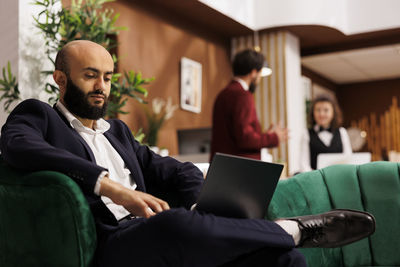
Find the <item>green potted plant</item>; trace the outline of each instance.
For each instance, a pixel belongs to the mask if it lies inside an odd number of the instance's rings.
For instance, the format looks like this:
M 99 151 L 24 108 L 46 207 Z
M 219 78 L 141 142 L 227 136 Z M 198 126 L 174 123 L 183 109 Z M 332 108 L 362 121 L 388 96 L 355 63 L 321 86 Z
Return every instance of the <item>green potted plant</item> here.
M 6 69 L 4 66 L 2 70 L 2 74 L 3 78 L 0 81 L 0 89 L 3 93 L 0 97 L 0 101 L 4 101 L 4 110 L 8 112 L 9 112 L 10 106 L 13 102 L 19 100 L 19 96 L 20 94 L 16 77 L 12 74 L 11 69 L 11 65 L 9 61 L 7 64 L 7 72 L 6 74 Z
M 102 45 L 109 50 L 113 57 L 115 64 L 117 64 L 118 59 L 113 52 L 117 46 L 116 37 L 120 30 L 125 30 L 125 27 L 116 27 L 115 23 L 120 14 L 114 14 L 113 10 L 103 7 L 103 4 L 115 0 L 86 0 L 83 4 L 83 0 L 72 0 L 70 7 L 55 8 L 59 4 L 60 0 L 37 0 L 32 3 L 43 8 L 37 17 L 34 18 L 36 26 L 44 35 L 46 47 L 46 56 L 54 65 L 54 58 L 56 53 L 68 42 L 79 39 L 91 40 Z M 116 117 L 120 114 L 126 114 L 123 108 L 129 98 L 133 98 L 142 103 L 147 95 L 147 90 L 143 86 L 149 83 L 154 78 L 143 78 L 141 74 L 133 71 L 124 71 L 124 74 L 116 72 L 113 76 L 108 108 L 107 113 L 108 117 Z M 8 112 L 11 103 L 20 99 L 18 84 L 15 77 L 11 72 L 10 65 L 7 66 L 8 75 L 5 75 L 5 69 L 3 69 L 3 79 L 0 78 L 0 89 L 3 93 L 0 99 L 5 101 L 4 109 Z M 44 90 L 50 94 L 49 103 L 54 103 L 58 98 L 58 87 L 50 83 L 45 83 Z M 51 75 L 53 70 L 45 70 L 41 72 L 46 75 Z
M 147 120 L 148 125 L 147 126 L 147 130 L 145 133 L 145 142 L 151 147 L 152 147 L 155 152 L 159 152 L 157 147 L 158 143 L 158 135 L 159 131 L 162 127 L 166 121 L 172 117 L 174 112 L 177 108 L 177 105 L 173 105 L 171 97 L 169 97 L 167 101 L 161 98 L 155 98 L 151 101 L 151 105 L 147 105 L 144 107 L 145 113 Z

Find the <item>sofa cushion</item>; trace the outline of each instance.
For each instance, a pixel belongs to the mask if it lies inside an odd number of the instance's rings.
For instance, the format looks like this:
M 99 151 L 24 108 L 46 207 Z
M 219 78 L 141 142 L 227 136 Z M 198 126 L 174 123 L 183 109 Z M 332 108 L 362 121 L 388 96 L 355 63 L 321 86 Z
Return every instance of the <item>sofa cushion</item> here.
M 345 209 L 353 209 L 355 210 L 366 211 L 363 201 L 363 195 L 360 188 L 358 172 L 358 166 L 354 165 L 337 165 L 322 169 L 320 171 L 323 177 L 328 190 L 332 205 L 333 208 L 338 209 L 344 208 Z M 363 239 L 359 241 L 342 247 L 343 261 L 346 263 L 345 266 L 362 266 L 371 264 L 372 261 L 370 248 L 369 239 Z
M 321 174 L 318 170 L 312 172 L 299 174 L 292 178 L 279 181 L 278 185 L 270 204 L 267 214 L 267 219 L 272 220 L 277 218 L 288 217 L 312 214 L 316 214 L 328 211 L 332 209 L 329 194 Z M 333 249 L 300 249 L 305 256 L 309 267 L 318 267 L 322 266 L 327 267 L 335 267 L 342 266 L 342 256 L 340 247 Z
M 400 202 L 399 164 L 386 162 L 373 162 L 371 163 L 359 166 L 358 172 L 360 179 L 360 184 L 364 205 L 367 211 L 371 212 L 376 217 L 376 232 L 370 237 L 373 262 L 375 266 L 400 266 Z

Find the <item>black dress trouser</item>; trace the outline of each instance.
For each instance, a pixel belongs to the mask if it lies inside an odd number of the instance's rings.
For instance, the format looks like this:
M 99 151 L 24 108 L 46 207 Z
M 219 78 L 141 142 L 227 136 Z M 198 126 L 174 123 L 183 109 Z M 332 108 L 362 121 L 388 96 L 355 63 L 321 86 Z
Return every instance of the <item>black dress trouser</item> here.
M 101 267 L 121 266 L 144 267 L 161 267 L 165 266 L 174 267 L 183 267 L 250 266 L 302 267 L 307 266 L 304 257 L 294 246 L 293 238 L 274 222 L 258 219 L 237 219 L 221 217 L 196 211 L 189 211 L 182 208 L 161 212 L 149 219 L 139 218 L 122 222 L 117 226 L 113 226 L 97 223 L 98 234 L 97 265 Z

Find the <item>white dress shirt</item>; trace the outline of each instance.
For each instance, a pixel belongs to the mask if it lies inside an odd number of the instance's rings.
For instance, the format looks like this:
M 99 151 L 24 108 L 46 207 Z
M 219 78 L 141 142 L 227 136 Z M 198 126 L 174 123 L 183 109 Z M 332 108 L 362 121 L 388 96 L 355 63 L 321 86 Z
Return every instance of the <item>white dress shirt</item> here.
M 300 172 L 306 172 L 312 170 L 310 160 L 310 149 L 309 145 L 310 139 L 308 130 L 305 130 L 302 136 L 300 155 Z M 351 154 L 352 150 L 351 146 L 350 139 L 345 128 L 341 127 L 340 126 L 339 130 L 343 148 L 343 152 L 341 153 L 347 154 Z M 326 131 L 322 131 L 317 134 L 320 139 L 326 146 L 330 146 L 331 142 L 333 138 L 333 133 Z M 318 132 L 319 126 L 318 125 L 314 126 L 314 131 Z
M 240 84 L 245 91 L 248 91 L 249 90 L 249 86 L 244 80 L 237 77 L 234 77 L 233 80 L 234 80 L 240 83 Z
M 104 133 L 110 128 L 110 124 L 102 118 L 94 122 L 93 129 L 86 127 L 70 112 L 67 109 L 62 103 L 58 101 L 56 106 L 67 119 L 73 129 L 75 129 L 86 142 L 92 151 L 96 160 L 96 164 L 107 169 L 109 172 L 102 172 L 97 181 L 94 191 L 99 196 L 101 178 L 102 179 L 107 173 L 110 179 L 121 184 L 125 187 L 135 190 L 137 185 L 130 176 L 130 171 L 125 166 L 124 161 L 105 136 Z M 123 206 L 113 203 L 112 200 L 105 196 L 101 196 L 102 200 L 118 220 L 130 214 Z

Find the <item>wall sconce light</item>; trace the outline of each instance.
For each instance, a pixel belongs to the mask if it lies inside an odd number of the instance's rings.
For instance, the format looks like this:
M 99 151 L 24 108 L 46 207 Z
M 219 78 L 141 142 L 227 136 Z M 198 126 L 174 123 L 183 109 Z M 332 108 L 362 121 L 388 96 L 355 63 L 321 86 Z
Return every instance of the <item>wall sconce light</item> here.
M 259 36 L 258 31 L 254 31 L 253 34 L 253 39 L 254 49 L 256 52 L 260 52 L 261 50 L 259 43 Z
M 261 48 L 259 44 L 259 36 L 258 31 L 254 31 L 253 37 L 254 45 L 254 50 L 257 52 L 261 52 Z M 272 73 L 272 71 L 270 67 L 269 69 L 268 63 L 265 61 L 261 70 L 261 77 L 265 77 L 271 75 Z
M 265 77 L 271 75 L 272 73 L 272 69 L 270 68 L 269 67 L 266 61 L 265 61 L 263 66 L 261 70 L 261 77 Z

